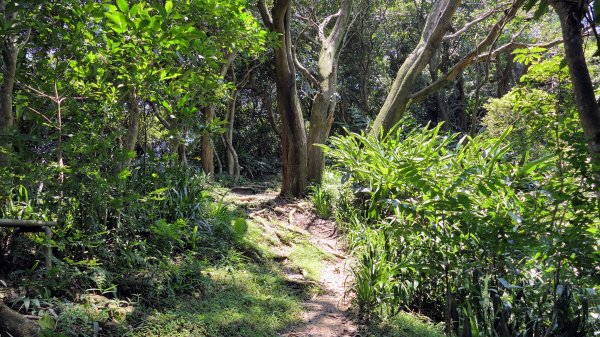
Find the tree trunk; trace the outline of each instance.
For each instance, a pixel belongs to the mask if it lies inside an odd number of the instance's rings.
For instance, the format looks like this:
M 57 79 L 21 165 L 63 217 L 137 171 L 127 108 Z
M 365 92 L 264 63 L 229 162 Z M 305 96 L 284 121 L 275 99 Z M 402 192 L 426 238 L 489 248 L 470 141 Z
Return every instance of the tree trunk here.
M 262 101 L 264 106 L 267 111 L 269 118 L 269 122 L 272 129 L 279 137 L 282 137 L 281 130 L 281 129 L 277 124 L 277 122 L 273 107 L 273 104 L 270 93 L 266 91 L 264 91 L 261 95 Z
M 238 94 L 237 88 L 232 95 L 232 100 L 228 107 L 227 116 L 228 128 L 224 140 L 225 145 L 227 154 L 228 166 L 228 172 L 232 179 L 232 184 L 236 185 L 240 177 L 240 168 L 238 156 L 236 151 L 233 145 L 233 135 L 235 116 L 236 102 Z
M 202 165 L 204 173 L 213 177 L 215 172 L 214 157 L 214 149 L 212 139 L 212 135 L 206 132 L 202 136 L 201 150 L 202 160 Z M 224 63 L 221 67 L 220 74 L 222 78 L 226 74 L 236 57 L 235 53 L 226 54 L 226 58 Z M 211 123 L 214 119 L 216 114 L 215 111 L 216 107 L 212 104 L 209 104 L 205 109 L 205 124 L 207 125 Z
M 185 168 L 188 164 L 186 150 L 186 146 L 185 142 L 180 139 L 178 139 L 177 144 L 177 151 L 179 163 L 180 166 Z
M 443 97 L 438 91 L 433 94 L 433 98 L 437 106 L 437 113 L 438 123 L 443 122 L 442 126 L 442 130 L 446 131 L 450 131 L 450 118 L 447 107 L 447 103 Z M 433 82 L 437 81 L 438 77 L 438 71 L 440 67 L 440 57 L 439 52 L 435 52 L 429 63 L 429 70 L 431 78 Z
M 457 105 L 457 109 L 456 114 L 459 126 L 460 131 L 466 133 L 468 130 L 468 121 L 466 113 L 467 99 L 465 91 L 465 86 L 463 72 L 461 71 L 458 77 L 456 83 L 458 94 L 457 101 L 458 99 Z
M 557 13 L 561 22 L 562 34 L 564 42 L 565 56 L 569 70 L 575 98 L 575 102 L 579 112 L 579 116 L 582 127 L 588 141 L 592 161 L 593 177 L 597 190 L 600 204 L 600 108 L 595 99 L 594 89 L 586 62 L 583 46 L 582 29 L 582 20 L 587 6 L 581 6 L 579 2 L 575 2 L 562 0 L 553 0 L 550 3 Z
M 38 336 L 38 331 L 39 329 L 37 325 L 11 309 L 7 306 L 0 300 L 0 336 L 27 337 L 33 337 Z
M 139 131 L 140 121 L 140 116 L 139 103 L 134 89 L 133 91 L 129 94 L 129 98 L 127 106 L 129 112 L 128 121 L 128 127 L 127 132 L 123 146 L 123 150 L 126 154 L 126 157 L 119 163 L 118 168 L 119 172 L 129 167 L 131 162 L 130 153 L 135 151 L 135 147 L 137 143 Z
M 420 41 L 413 51 L 407 58 L 400 68 L 393 83 L 390 91 L 372 127 L 371 134 L 377 135 L 381 132 L 387 133 L 402 117 L 407 107 L 411 92 L 417 78 L 441 44 L 444 36 L 450 25 L 455 12 L 460 3 L 460 0 L 440 0 L 434 4 L 431 12 L 428 17 L 423 30 Z
M 15 81 L 17 58 L 19 50 L 17 42 L 17 35 L 13 34 L 0 37 L 2 40 L 1 49 L 4 70 L 3 79 L 0 88 L 0 167 L 7 167 L 10 162 L 10 155 L 12 152 L 12 131 L 14 125 L 13 108 L 13 93 Z M 6 5 L 5 1 L 0 1 L 0 9 L 5 17 L 6 21 L 10 22 L 16 18 L 16 13 L 8 13 L 4 14 Z
M 204 173 L 212 177 L 214 176 L 214 154 L 211 137 L 209 133 L 205 131 L 202 135 L 201 152 L 202 166 Z M 210 124 L 213 120 L 215 116 L 215 108 L 212 104 L 205 107 L 204 111 L 205 123 L 206 125 Z
M 270 14 L 264 0 L 259 0 L 259 8 L 265 24 L 270 30 L 278 34 L 279 41 L 278 46 L 274 49 L 275 59 L 275 73 L 278 107 L 280 111 L 282 120 L 282 177 L 281 194 L 287 196 L 302 197 L 305 191 L 307 179 L 307 142 L 303 116 L 299 101 L 296 83 L 296 72 L 293 59 L 290 27 L 291 7 L 291 0 L 276 0 Z
M 514 69 L 514 63 L 512 55 L 507 55 L 506 65 L 502 68 L 501 59 L 499 55 L 497 65 L 497 70 L 498 74 L 497 75 L 498 79 L 497 90 L 497 97 L 500 98 L 509 92 L 511 88 L 510 83 Z
M 316 144 L 325 144 L 334 120 L 334 116 L 337 100 L 337 80 L 338 62 L 342 43 L 349 25 L 350 21 L 352 6 L 352 0 L 341 0 L 341 7 L 334 28 L 327 38 L 324 38 L 323 30 L 325 25 L 321 25 L 322 28 L 320 33 L 322 44 L 318 64 L 319 70 L 317 79 L 319 83 L 319 90 L 313 99 L 313 103 L 311 111 L 310 124 L 308 139 L 308 160 L 307 165 L 308 181 L 314 183 L 320 183 L 322 178 L 324 163 L 324 157 L 323 150 Z

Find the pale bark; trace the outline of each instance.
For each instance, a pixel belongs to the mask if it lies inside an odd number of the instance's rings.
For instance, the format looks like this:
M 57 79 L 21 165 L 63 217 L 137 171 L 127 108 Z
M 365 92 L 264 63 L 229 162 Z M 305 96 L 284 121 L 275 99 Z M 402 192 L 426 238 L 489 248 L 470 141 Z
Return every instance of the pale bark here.
M 327 19 L 322 23 L 319 29 L 319 34 L 322 43 L 319 56 L 317 77 L 318 85 L 318 91 L 313 100 L 310 119 L 310 125 L 308 137 L 308 152 L 307 173 L 309 182 L 318 183 L 321 181 L 324 164 L 324 157 L 323 150 L 316 144 L 324 144 L 328 138 L 334 119 L 334 114 L 337 102 L 337 82 L 338 64 L 342 43 L 350 22 L 352 7 L 352 0 L 341 0 L 341 6 L 340 11 L 336 14 L 337 19 L 333 28 L 329 35 L 326 38 L 324 32 L 326 24 L 329 20 Z
M 600 203 L 600 109 L 595 98 L 594 88 L 587 65 L 583 48 L 582 27 L 582 21 L 584 14 L 583 10 L 586 6 L 581 6 L 579 2 L 575 2 L 563 0 L 554 0 L 549 2 L 557 13 L 560 19 L 564 43 L 565 55 L 571 78 L 576 105 L 579 112 L 579 117 L 583 130 L 588 141 L 590 152 L 592 158 L 593 176 L 596 186 Z
M 299 197 L 303 195 L 306 187 L 307 177 L 307 140 L 302 111 L 299 101 L 296 83 L 296 71 L 294 65 L 290 28 L 291 0 L 275 0 L 273 9 L 269 12 L 265 0 L 259 0 L 259 8 L 265 27 L 278 34 L 278 46 L 274 49 L 275 59 L 275 79 L 277 90 L 277 99 L 282 121 L 282 182 L 281 191 L 282 195 Z
M 417 78 L 441 44 L 443 39 L 451 24 L 454 14 L 460 3 L 460 0 L 439 0 L 434 5 L 427 19 L 419 42 L 413 51 L 406 59 L 399 70 L 388 95 L 372 127 L 371 133 L 378 136 L 380 132 L 387 132 L 401 119 L 407 107 L 411 93 Z

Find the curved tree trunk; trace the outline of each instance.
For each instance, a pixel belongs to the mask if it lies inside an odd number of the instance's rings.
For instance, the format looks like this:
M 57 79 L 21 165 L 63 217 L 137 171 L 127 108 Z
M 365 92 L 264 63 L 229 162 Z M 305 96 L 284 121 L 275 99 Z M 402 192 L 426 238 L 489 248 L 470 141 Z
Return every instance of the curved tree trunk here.
M 308 159 L 307 166 L 308 182 L 319 183 L 322 178 L 324 163 L 324 157 L 323 150 L 316 144 L 324 144 L 328 137 L 333 123 L 335 110 L 337 101 L 337 82 L 338 62 L 342 44 L 344 38 L 350 22 L 352 6 L 352 0 L 341 0 L 341 6 L 340 10 L 337 14 L 337 19 L 331 33 L 325 38 L 324 30 L 328 21 L 324 21 L 321 25 L 319 35 L 321 39 L 322 46 L 319 56 L 318 66 L 319 70 L 315 82 L 318 82 L 318 92 L 314 98 L 311 111 L 309 132 L 308 137 Z
M 549 2 L 557 13 L 560 19 L 565 51 L 565 56 L 573 85 L 573 90 L 581 124 L 589 143 L 590 152 L 592 159 L 593 176 L 596 186 L 600 204 L 600 108 L 595 99 L 594 88 L 587 65 L 583 48 L 582 27 L 582 19 L 588 6 L 583 6 L 578 2 L 562 0 L 554 0 Z
M 270 14 L 267 8 L 265 0 L 259 0 L 259 9 L 266 27 L 279 35 L 278 47 L 274 48 L 275 60 L 275 76 L 277 91 L 277 99 L 282 121 L 282 176 L 281 195 L 299 197 L 304 194 L 307 180 L 307 141 L 303 115 L 299 101 L 296 83 L 296 71 L 294 65 L 290 28 L 291 8 L 291 0 L 276 0 Z
M 371 134 L 377 135 L 382 131 L 385 133 L 391 129 L 402 117 L 407 107 L 411 92 L 417 78 L 421 72 L 441 45 L 444 35 L 450 26 L 453 16 L 461 1 L 459 0 L 441 0 L 435 3 L 428 17 L 422 33 L 420 41 L 413 51 L 407 58 L 401 66 L 393 83 L 390 91 L 372 127 Z

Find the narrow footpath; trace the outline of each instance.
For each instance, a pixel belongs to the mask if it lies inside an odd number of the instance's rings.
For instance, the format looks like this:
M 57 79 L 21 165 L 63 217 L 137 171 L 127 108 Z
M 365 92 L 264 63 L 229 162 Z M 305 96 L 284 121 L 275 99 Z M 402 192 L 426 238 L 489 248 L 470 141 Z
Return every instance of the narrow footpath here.
M 286 231 L 303 234 L 308 238 L 308 242 L 326 255 L 328 258 L 322 259 L 318 274 L 312 275 L 306 271 L 291 265 L 288 256 L 290 248 L 283 244 L 279 247 L 278 258 L 276 260 L 280 263 L 290 282 L 309 284 L 314 285 L 317 290 L 304 302 L 303 323 L 282 333 L 281 337 L 359 337 L 358 328 L 351 318 L 350 306 L 351 300 L 349 289 L 351 282 L 351 261 L 344 250 L 344 244 L 338 234 L 335 221 L 322 219 L 313 212 L 310 203 L 304 200 L 286 200 L 278 198 L 276 192 L 261 192 L 248 188 L 232 189 L 235 202 L 247 209 L 249 220 L 261 225 L 264 231 L 271 232 L 285 242 L 280 231 Z

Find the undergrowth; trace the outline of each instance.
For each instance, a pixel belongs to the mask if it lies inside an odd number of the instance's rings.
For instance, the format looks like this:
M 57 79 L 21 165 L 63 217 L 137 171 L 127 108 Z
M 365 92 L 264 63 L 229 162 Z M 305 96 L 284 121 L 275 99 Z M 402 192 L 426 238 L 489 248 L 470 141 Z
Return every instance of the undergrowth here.
M 598 259 L 598 220 L 592 187 L 581 168 L 580 157 L 570 157 L 571 152 L 550 153 L 524 163 L 511 155 L 511 146 L 504 141 L 508 131 L 500 138 L 480 136 L 472 138 L 441 134 L 439 126 L 435 128 L 396 129 L 383 139 L 354 134 L 332 138 L 333 149 L 327 150 L 342 175 L 350 178 L 356 200 L 338 217 L 341 227 L 346 229 L 350 247 L 357 261 L 354 271 L 357 310 L 366 323 L 393 322 L 406 309 L 416 310 L 444 324 L 446 332 L 467 336 L 585 336 L 597 331 L 599 310 L 597 272 L 594 266 Z
M 83 190 L 65 192 L 65 200 L 56 204 L 40 202 L 43 192 L 24 185 L 11 191 L 8 198 L 3 200 L 1 217 L 24 219 L 55 219 L 60 216 L 62 224 L 54 230 L 54 241 L 47 242 L 43 235 L 32 233 L 15 236 L 12 231 L 2 231 L 0 278 L 17 296 L 10 298 L 13 308 L 23 313 L 39 316 L 43 336 L 95 336 L 134 336 L 276 336 L 279 331 L 299 322 L 301 301 L 306 295 L 305 291 L 287 283 L 283 271 L 269 258 L 270 249 L 259 245 L 268 238 L 246 220 L 244 210 L 223 199 L 228 190 L 208 183 L 204 176 L 194 172 L 166 171 L 159 170 L 147 173 L 150 179 L 105 181 L 118 189 L 130 188 L 117 200 L 102 202 L 101 195 L 91 199 Z M 42 267 L 43 256 L 37 248 L 46 244 L 52 245 L 54 253 L 53 267 L 49 269 Z M 299 258 L 308 248 L 303 246 Z M 315 253 L 315 260 L 322 257 Z

